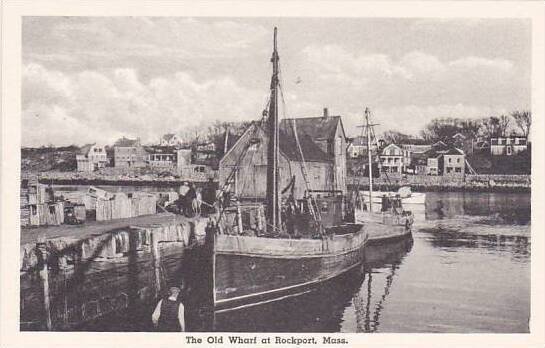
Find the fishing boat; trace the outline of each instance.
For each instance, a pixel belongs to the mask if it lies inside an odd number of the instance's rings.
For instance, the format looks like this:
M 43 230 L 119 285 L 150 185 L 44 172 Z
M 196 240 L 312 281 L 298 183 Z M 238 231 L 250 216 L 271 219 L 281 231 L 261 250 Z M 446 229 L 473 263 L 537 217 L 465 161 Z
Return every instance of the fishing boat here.
M 368 237 L 363 224 L 354 222 L 353 213 L 349 211 L 342 190 L 316 190 L 309 186 L 307 163 L 313 153 L 318 154 L 319 150 L 309 151 L 312 145 L 304 134 L 296 129 L 296 124 L 288 122 L 289 127 L 279 128 L 278 109 L 279 87 L 279 57 L 277 49 L 277 28 L 274 32 L 273 54 L 271 60 L 273 69 L 268 106 L 260 122 L 254 123 L 239 141 L 237 157 L 241 161 L 250 156 L 246 163 L 254 173 L 250 175 L 265 174 L 262 170 L 266 169 L 266 189 L 265 202 L 249 201 L 230 195 L 233 180 L 243 163 L 233 163 L 233 170 L 224 181 L 219 197 L 220 207 L 217 218 L 210 221 L 207 230 L 207 243 L 211 245 L 212 261 L 213 304 L 216 313 L 267 303 L 310 292 L 319 284 L 341 275 L 361 264 L 363 260 L 363 248 Z M 283 155 L 290 150 L 299 156 L 299 168 L 292 168 L 297 174 L 283 176 L 292 178 L 287 187 L 280 189 L 280 180 L 284 170 L 279 170 L 279 161 L 283 160 Z M 253 156 L 266 156 L 266 168 L 258 167 Z M 306 187 L 302 197 L 294 197 L 294 190 L 302 186 Z M 305 184 L 296 185 L 296 177 Z
M 404 209 L 410 210 L 414 215 L 417 213 L 424 213 L 425 211 L 426 193 L 418 192 L 412 192 L 410 186 L 402 186 L 399 190 L 395 191 L 372 191 L 371 199 L 373 203 L 374 212 L 380 212 L 382 199 L 384 196 L 391 197 L 399 196 L 403 205 Z M 361 192 L 361 196 L 364 204 L 368 205 L 370 197 L 368 189 Z
M 352 193 L 351 198 L 355 207 L 355 221 L 366 225 L 368 234 L 370 235 L 368 243 L 382 243 L 390 241 L 393 239 L 401 239 L 412 235 L 412 225 L 414 221 L 413 213 L 409 210 L 405 210 L 403 201 L 401 197 L 401 193 L 391 194 L 382 194 L 378 203 L 373 188 L 373 162 L 371 148 L 371 140 L 374 134 L 373 128 L 374 124 L 370 123 L 370 109 L 366 108 L 364 114 L 364 124 L 361 126 L 366 134 L 367 142 L 368 171 L 369 189 L 363 198 L 358 188 Z

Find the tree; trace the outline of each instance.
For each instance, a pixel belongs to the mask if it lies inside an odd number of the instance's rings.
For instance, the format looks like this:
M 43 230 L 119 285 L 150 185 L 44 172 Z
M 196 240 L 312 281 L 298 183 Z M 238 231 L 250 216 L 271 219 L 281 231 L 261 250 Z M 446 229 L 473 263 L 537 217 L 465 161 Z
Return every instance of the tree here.
M 510 122 L 510 117 L 507 115 L 501 115 L 499 118 L 499 124 L 498 122 L 499 127 L 499 131 L 501 136 L 506 136 L 507 130 L 509 126 Z
M 410 136 L 401 132 L 396 131 L 392 130 L 388 130 L 390 131 L 385 131 L 383 134 L 383 139 L 384 139 L 386 143 L 391 143 L 398 144 L 404 141 L 414 138 Z
M 493 137 L 497 137 L 502 135 L 500 129 L 500 118 L 493 116 L 492 116 L 487 119 L 483 120 L 481 128 L 481 132 L 484 136 L 488 138 Z
M 531 112 L 529 111 L 515 111 L 511 113 L 512 117 L 524 136 L 528 137 L 530 132 L 531 124 L 532 121 L 531 116 Z

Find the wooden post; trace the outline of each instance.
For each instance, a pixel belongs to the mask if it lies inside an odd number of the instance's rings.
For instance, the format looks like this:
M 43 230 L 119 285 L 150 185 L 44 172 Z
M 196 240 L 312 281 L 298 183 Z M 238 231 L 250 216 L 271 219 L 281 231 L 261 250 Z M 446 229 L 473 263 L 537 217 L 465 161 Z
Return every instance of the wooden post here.
M 48 331 L 52 331 L 52 326 L 50 306 L 49 284 L 48 273 L 48 266 L 47 262 L 48 256 L 45 239 L 46 238 L 40 237 L 36 245 L 36 249 L 38 252 L 40 258 L 39 271 L 39 277 L 42 284 L 43 292 L 44 318 L 45 324 Z
M 158 237 L 152 229 L 150 236 L 151 242 L 151 250 L 153 259 L 153 263 L 155 279 L 155 298 L 159 297 L 161 289 L 161 272 L 160 267 L 161 263 L 159 250 L 158 243 Z
M 237 200 L 237 216 L 238 232 L 239 235 L 242 234 L 243 230 L 242 221 L 241 209 L 240 205 L 240 201 Z

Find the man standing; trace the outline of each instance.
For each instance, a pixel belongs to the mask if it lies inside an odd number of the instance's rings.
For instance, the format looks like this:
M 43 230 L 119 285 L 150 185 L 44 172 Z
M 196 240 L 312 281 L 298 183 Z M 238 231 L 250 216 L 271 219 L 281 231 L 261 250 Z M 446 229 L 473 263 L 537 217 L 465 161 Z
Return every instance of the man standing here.
M 182 214 L 186 214 L 185 210 L 187 205 L 186 202 L 186 196 L 189 189 L 188 183 L 184 181 L 180 187 L 179 190 L 179 197 L 177 201 L 177 203 L 178 211 Z
M 163 332 L 183 332 L 185 328 L 184 306 L 179 298 L 181 290 L 177 287 L 171 287 L 169 290 L 169 294 L 167 298 L 160 300 L 155 309 L 152 315 L 152 321 L 157 330 Z
M 196 213 L 193 209 L 193 202 L 197 197 L 196 191 L 194 183 L 190 183 L 189 188 L 185 196 L 185 205 L 186 203 L 185 211 L 185 215 L 188 217 L 193 217 Z
M 202 197 L 205 204 L 205 208 L 204 209 L 205 213 L 210 214 L 214 212 L 213 210 L 213 206 L 215 202 L 216 198 L 216 186 L 211 177 L 208 181 L 202 192 Z

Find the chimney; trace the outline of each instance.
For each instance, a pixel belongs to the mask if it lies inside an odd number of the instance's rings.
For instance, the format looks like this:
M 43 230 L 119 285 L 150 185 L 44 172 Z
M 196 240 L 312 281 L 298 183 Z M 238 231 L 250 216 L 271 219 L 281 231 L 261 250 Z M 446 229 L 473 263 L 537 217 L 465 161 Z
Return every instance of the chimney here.
M 328 112 L 328 108 L 326 107 L 324 108 L 323 109 L 323 117 L 326 118 L 329 116 Z

